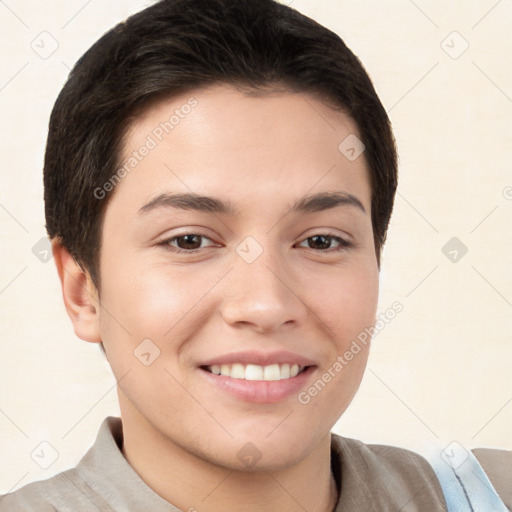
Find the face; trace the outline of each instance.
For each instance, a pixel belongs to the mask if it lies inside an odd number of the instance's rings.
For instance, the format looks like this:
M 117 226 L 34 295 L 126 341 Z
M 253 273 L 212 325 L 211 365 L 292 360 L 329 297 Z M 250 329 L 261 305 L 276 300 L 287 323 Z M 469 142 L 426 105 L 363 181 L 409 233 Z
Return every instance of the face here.
M 117 380 L 122 417 L 145 425 L 149 435 L 213 463 L 240 470 L 246 450 L 259 454 L 258 468 L 285 468 L 306 457 L 326 437 L 357 391 L 366 363 L 369 344 L 353 344 L 359 334 L 375 322 L 378 288 L 378 270 L 371 223 L 371 193 L 364 155 L 349 160 L 339 148 L 341 142 L 359 132 L 353 121 L 342 113 L 335 113 L 313 96 L 281 92 L 253 98 L 225 86 L 216 86 L 156 103 L 130 128 L 124 143 L 123 163 L 127 164 L 105 213 L 100 262 L 101 288 L 99 326 L 105 349 Z

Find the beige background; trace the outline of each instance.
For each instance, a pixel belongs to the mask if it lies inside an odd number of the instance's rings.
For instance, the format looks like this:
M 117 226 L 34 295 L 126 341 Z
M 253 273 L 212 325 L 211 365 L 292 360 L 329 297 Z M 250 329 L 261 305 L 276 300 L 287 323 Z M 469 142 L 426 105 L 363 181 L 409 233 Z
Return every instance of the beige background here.
M 340 34 L 364 63 L 393 122 L 400 153 L 400 183 L 381 275 L 380 307 L 383 311 L 399 300 L 404 309 L 375 339 L 369 366 L 359 394 L 334 431 L 369 442 L 389 443 L 419 450 L 428 443 L 447 444 L 455 440 L 468 447 L 489 446 L 512 448 L 512 247 L 512 56 L 512 2 L 491 0 L 446 2 L 442 0 L 294 0 L 291 5 Z M 0 321 L 2 337 L 0 368 L 0 491 L 7 491 L 75 465 L 92 442 L 103 417 L 118 414 L 114 380 L 97 347 L 76 339 L 63 307 L 57 275 L 52 261 L 42 262 L 31 251 L 44 235 L 41 169 L 49 112 L 72 64 L 103 33 L 120 20 L 150 3 L 142 0 L 7 0 L 0 2 L 1 65 L 0 69 L 1 155 L 0 227 L 2 235 L 0 275 Z M 48 469 L 40 468 L 30 454 L 45 440 L 58 452 L 58 457 Z M 451 262 L 441 249 L 455 236 L 469 249 L 457 262 Z M 59 45 L 51 56 L 43 53 Z

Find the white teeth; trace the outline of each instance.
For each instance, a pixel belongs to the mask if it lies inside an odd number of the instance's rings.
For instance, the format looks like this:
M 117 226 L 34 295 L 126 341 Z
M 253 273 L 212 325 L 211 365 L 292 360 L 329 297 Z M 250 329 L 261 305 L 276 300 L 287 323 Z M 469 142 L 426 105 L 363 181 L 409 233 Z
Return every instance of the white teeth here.
M 216 375 L 226 376 L 237 379 L 242 379 L 256 381 L 274 381 L 286 379 L 297 376 L 305 367 L 303 366 L 286 364 L 273 364 L 264 366 L 249 364 L 245 366 L 239 363 L 230 365 L 226 364 L 220 365 L 213 365 L 209 367 L 210 372 Z
M 245 377 L 244 375 L 245 380 L 263 380 L 263 369 L 261 366 L 253 365 L 249 364 L 245 369 Z
M 241 379 L 245 378 L 245 370 L 243 365 L 241 364 L 233 364 L 231 368 L 231 371 L 230 376 L 233 378 L 237 378 Z
M 263 380 L 269 381 L 280 380 L 280 369 L 278 364 L 272 364 L 274 365 L 265 366 L 263 370 Z

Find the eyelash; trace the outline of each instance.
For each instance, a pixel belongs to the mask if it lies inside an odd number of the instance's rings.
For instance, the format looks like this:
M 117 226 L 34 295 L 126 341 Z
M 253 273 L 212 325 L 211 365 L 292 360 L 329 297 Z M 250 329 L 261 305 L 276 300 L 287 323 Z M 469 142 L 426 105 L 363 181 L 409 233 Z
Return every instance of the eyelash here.
M 329 233 L 318 233 L 302 240 L 301 243 L 318 236 L 322 236 L 331 239 L 339 244 L 335 249 L 325 249 L 327 250 L 307 248 L 310 250 L 320 253 L 333 253 L 340 252 L 347 249 L 353 248 L 355 244 L 354 243 L 336 235 Z M 170 252 L 186 254 L 193 254 L 201 252 L 204 248 L 186 250 L 172 246 L 171 243 L 180 238 L 183 238 L 190 235 L 198 236 L 205 239 L 212 240 L 207 236 L 198 232 L 190 232 L 175 236 L 164 240 L 157 245 L 162 246 Z

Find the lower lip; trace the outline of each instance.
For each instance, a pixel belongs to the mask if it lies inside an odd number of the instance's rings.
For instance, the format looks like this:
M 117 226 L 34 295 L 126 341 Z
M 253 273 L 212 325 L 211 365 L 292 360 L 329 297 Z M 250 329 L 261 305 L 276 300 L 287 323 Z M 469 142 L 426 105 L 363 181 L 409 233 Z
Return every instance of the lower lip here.
M 217 375 L 201 368 L 199 369 L 202 375 L 212 384 L 229 394 L 243 401 L 258 403 L 275 403 L 283 401 L 294 395 L 298 394 L 314 371 L 316 367 L 310 366 L 296 376 L 290 378 L 277 381 L 254 381 L 242 379 L 237 379 L 226 376 Z

